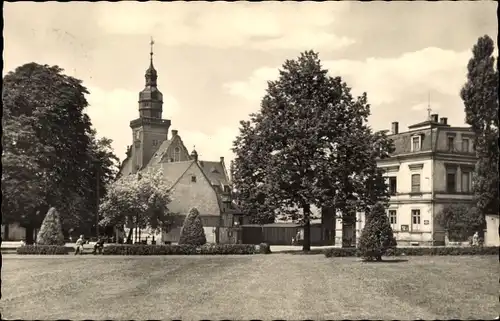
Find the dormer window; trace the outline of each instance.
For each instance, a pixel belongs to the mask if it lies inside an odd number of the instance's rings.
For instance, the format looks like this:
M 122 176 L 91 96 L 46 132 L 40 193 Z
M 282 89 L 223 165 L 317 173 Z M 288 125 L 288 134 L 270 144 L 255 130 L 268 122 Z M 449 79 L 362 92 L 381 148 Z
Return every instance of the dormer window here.
M 448 136 L 448 150 L 449 152 L 453 152 L 455 148 L 454 149 L 455 143 L 455 138 L 452 136 Z
M 411 141 L 411 150 L 412 152 L 416 152 L 421 150 L 421 136 L 412 136 Z

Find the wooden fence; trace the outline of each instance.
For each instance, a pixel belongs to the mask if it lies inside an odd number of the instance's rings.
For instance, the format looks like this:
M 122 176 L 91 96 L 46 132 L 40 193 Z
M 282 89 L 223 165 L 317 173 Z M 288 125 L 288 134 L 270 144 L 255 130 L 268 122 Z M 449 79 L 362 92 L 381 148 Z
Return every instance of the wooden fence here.
M 292 239 L 296 237 L 298 231 L 302 229 L 301 225 L 290 223 L 273 223 L 275 224 L 255 225 L 241 225 L 241 243 L 246 244 L 252 244 L 267 243 L 270 245 L 292 245 Z M 311 244 L 316 245 L 314 244 L 320 245 L 322 241 L 322 234 L 321 227 L 318 223 L 311 225 Z

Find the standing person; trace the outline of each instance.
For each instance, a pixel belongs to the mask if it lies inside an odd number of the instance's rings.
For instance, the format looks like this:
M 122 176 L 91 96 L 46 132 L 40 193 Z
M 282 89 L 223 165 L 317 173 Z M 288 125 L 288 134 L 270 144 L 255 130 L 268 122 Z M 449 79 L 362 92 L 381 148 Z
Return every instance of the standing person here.
M 76 244 L 75 255 L 84 253 L 83 252 L 83 246 L 85 242 L 84 239 L 84 235 L 80 235 L 79 239 L 76 242 Z
M 473 246 L 478 246 L 479 244 L 479 232 L 478 234 L 477 230 L 473 236 L 473 240 L 472 238 L 473 244 Z

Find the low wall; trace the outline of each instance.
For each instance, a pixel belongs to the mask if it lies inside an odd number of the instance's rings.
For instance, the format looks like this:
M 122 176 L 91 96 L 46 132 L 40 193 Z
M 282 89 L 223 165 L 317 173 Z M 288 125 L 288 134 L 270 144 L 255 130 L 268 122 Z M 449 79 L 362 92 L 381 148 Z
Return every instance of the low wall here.
M 490 215 L 486 215 L 486 229 L 484 234 L 485 245 L 488 246 L 499 246 L 500 244 L 499 233 L 500 235 L 500 222 L 499 215 L 497 214 L 488 214 Z

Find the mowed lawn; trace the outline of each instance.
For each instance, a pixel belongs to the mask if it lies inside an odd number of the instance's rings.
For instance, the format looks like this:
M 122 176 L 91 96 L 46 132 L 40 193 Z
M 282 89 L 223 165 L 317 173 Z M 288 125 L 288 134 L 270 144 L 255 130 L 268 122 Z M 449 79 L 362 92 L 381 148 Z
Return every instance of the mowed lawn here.
M 28 256 L 4 255 L 2 270 L 2 298 L 0 302 L 2 317 L 8 319 L 178 319 L 186 320 L 217 319 L 387 319 L 489 319 L 498 316 L 499 274 L 498 256 L 473 257 L 408 257 L 406 262 L 394 263 L 364 263 L 355 258 L 326 258 L 322 255 L 302 255 L 272 254 L 245 256 L 145 256 L 140 257 L 96 256 Z

